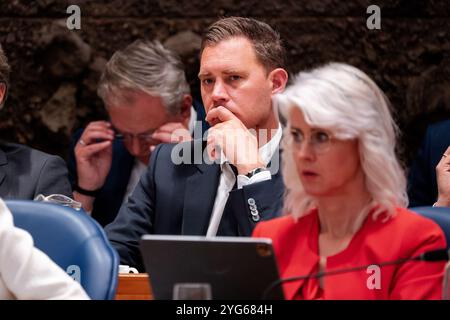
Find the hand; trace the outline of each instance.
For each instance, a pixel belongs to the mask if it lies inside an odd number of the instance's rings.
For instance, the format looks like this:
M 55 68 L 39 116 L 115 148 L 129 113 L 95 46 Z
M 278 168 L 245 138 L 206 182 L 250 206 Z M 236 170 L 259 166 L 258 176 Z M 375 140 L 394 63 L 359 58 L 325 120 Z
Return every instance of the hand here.
M 229 110 L 223 106 L 219 106 L 210 110 L 207 115 L 206 120 L 213 126 L 208 130 L 207 151 L 209 156 L 213 161 L 221 156 L 217 153 L 221 150 L 230 163 L 236 166 L 239 174 L 246 174 L 252 170 L 259 167 L 266 167 L 259 154 L 259 149 L 256 134 L 252 134 L 238 118 Z
M 78 185 L 82 188 L 88 190 L 95 190 L 102 187 L 111 168 L 112 156 L 112 142 L 114 138 L 114 133 L 111 128 L 111 124 L 105 121 L 97 121 L 89 123 L 75 146 L 75 156 L 77 165 Z
M 438 164 L 436 168 L 436 172 L 438 188 L 438 201 L 436 202 L 436 206 L 445 206 L 450 207 L 450 145 L 444 153 L 443 156 Z
M 160 127 L 153 133 L 152 138 L 158 140 L 162 143 L 178 143 L 192 140 L 192 136 L 186 127 L 182 123 L 176 122 L 172 122 L 164 124 Z M 150 146 L 150 151 L 152 152 L 156 147 L 155 145 Z

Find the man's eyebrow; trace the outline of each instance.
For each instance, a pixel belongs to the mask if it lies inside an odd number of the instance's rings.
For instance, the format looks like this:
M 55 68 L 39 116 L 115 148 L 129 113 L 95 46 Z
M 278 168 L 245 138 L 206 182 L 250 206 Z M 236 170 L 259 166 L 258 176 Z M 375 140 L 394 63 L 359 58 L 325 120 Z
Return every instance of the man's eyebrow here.
M 236 74 L 243 74 L 247 72 L 242 71 L 237 70 L 239 69 L 229 69 L 221 72 L 221 74 L 227 75 Z M 198 75 L 199 78 L 211 76 L 211 73 L 209 72 L 200 72 Z
M 230 70 L 226 70 L 221 73 L 228 75 L 231 74 L 243 73 L 243 72 L 236 69 L 228 69 Z
M 209 76 L 212 74 L 209 72 L 199 72 L 198 76 L 199 78 Z

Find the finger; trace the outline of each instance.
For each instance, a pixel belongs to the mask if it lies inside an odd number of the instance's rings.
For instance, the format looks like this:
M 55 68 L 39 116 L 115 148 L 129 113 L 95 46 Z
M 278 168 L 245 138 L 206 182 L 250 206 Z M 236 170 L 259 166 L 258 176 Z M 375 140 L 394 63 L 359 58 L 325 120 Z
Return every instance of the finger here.
M 96 131 L 91 130 L 93 131 L 88 131 L 83 133 L 83 135 L 79 138 L 85 143 L 83 144 L 89 145 L 94 143 L 98 143 L 100 141 L 106 140 L 110 141 L 114 140 L 114 136 L 115 135 L 110 132 L 100 131 L 94 130 Z
M 93 129 L 85 130 L 82 135 L 82 136 L 86 137 L 86 135 L 91 134 L 100 133 L 107 134 L 114 137 L 115 133 L 113 130 L 105 129 L 99 129 L 95 128 Z
M 154 132 L 156 133 L 152 134 L 152 139 L 157 140 L 158 140 L 163 143 L 171 143 L 171 141 L 172 133 L 166 132 Z
M 216 152 L 219 147 L 221 150 L 224 149 L 226 140 L 226 135 L 224 135 L 222 131 L 218 130 L 214 130 L 210 133 L 212 134 L 208 134 L 208 139 L 207 141 L 212 144 L 213 144 L 216 150 Z M 216 157 L 220 155 L 216 153 Z
M 91 122 L 87 125 L 85 130 L 92 129 L 100 129 L 107 130 L 112 128 L 112 124 L 106 121 L 94 121 L 92 122 Z
M 187 129 L 182 123 L 178 122 L 171 122 L 163 125 L 156 130 L 155 133 L 158 132 L 172 132 L 178 129 Z
M 89 127 L 91 128 L 87 128 L 83 131 L 83 135 L 92 132 L 101 132 L 108 133 L 112 135 L 113 135 L 116 133 L 112 130 L 107 128 L 97 127 Z
M 206 151 L 208 156 L 212 161 L 216 160 L 216 146 L 214 137 L 208 135 L 207 142 Z
M 208 129 L 207 141 L 208 143 L 216 140 L 216 139 L 220 134 L 220 130 L 216 130 L 218 129 L 216 127 L 212 127 Z
M 92 122 L 86 127 L 81 136 L 84 142 L 85 141 L 89 139 L 89 135 L 93 133 L 98 132 L 106 133 L 112 136 L 113 137 L 115 133 L 111 128 L 111 126 L 106 122 Z
M 211 131 L 213 135 L 217 135 L 230 136 L 234 135 L 239 134 L 241 130 L 242 130 L 240 126 L 236 126 L 235 122 L 228 121 L 230 122 L 226 122 L 218 123 L 214 126 L 209 129 L 209 131 Z M 212 134 L 211 133 L 207 133 L 210 134 Z
M 209 134 L 215 135 L 217 138 L 219 137 L 225 141 L 231 142 L 233 137 L 240 137 L 237 142 L 243 142 L 248 137 L 249 133 L 247 128 L 238 124 L 234 121 L 226 121 L 228 122 L 218 123 L 213 127 L 209 129 Z
M 190 133 L 186 128 L 182 127 L 169 132 L 162 132 L 164 131 L 155 132 L 152 136 L 153 139 L 156 139 L 161 141 L 165 143 L 177 143 L 185 141 L 189 141 L 193 139 Z
M 103 142 L 88 145 L 78 150 L 77 155 L 81 157 L 82 158 L 89 158 L 97 153 L 109 148 L 113 149 L 110 147 L 112 146 L 111 141 L 105 141 Z
M 222 106 L 217 106 L 219 107 L 212 108 L 208 113 L 206 117 L 206 121 L 212 126 L 216 125 L 218 123 L 231 120 L 239 120 L 231 111 L 226 108 Z

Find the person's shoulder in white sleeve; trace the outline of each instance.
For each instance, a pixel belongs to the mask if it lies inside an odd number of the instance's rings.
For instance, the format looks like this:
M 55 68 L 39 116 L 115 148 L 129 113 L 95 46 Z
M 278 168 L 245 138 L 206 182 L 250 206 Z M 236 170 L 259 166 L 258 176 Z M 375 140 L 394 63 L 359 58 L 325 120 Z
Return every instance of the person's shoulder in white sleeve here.
M 34 246 L 33 240 L 30 234 L 26 231 L 14 226 L 12 214 L 1 198 L 0 201 L 0 299 L 30 299 L 34 300 L 55 299 L 90 299 L 79 283 L 74 280 L 68 275 L 45 254 Z

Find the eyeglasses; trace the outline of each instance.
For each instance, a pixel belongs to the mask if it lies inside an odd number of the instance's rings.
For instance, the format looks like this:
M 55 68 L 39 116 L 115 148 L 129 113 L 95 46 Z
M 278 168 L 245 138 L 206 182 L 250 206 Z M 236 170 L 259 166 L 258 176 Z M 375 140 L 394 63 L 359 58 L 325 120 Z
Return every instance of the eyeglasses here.
M 35 197 L 34 201 L 50 202 L 53 203 L 59 204 L 64 206 L 68 206 L 76 210 L 80 210 L 82 206 L 81 203 L 74 200 L 67 196 L 60 194 L 52 194 L 48 196 L 44 196 L 43 194 L 40 194 Z
M 135 137 L 141 144 L 148 144 L 155 143 L 156 141 L 152 136 L 155 131 L 156 130 L 149 131 L 145 133 L 138 134 L 124 133 L 119 132 L 117 129 L 114 129 L 116 139 L 122 140 L 126 143 L 128 143 L 132 142 Z
M 316 154 L 321 154 L 326 153 L 330 148 L 333 139 L 332 134 L 326 131 L 318 129 L 319 130 L 312 130 L 309 136 L 309 144 Z M 301 148 L 303 144 L 306 140 L 304 133 L 297 129 L 291 129 L 291 136 L 294 144 L 297 148 Z

